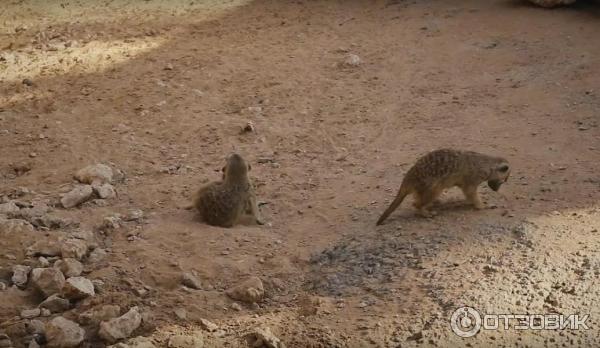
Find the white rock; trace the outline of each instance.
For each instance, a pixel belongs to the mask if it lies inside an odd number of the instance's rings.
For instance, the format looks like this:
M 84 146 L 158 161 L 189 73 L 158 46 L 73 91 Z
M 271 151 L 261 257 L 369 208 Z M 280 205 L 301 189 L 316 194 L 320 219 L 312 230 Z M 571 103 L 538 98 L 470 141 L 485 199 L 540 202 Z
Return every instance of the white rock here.
M 107 321 L 102 322 L 100 325 L 99 336 L 108 343 L 113 343 L 118 340 L 128 338 L 141 324 L 141 316 L 137 307 L 133 307 L 125 314 L 120 317 Z
M 263 298 L 264 294 L 264 289 L 262 281 L 257 277 L 252 277 L 225 292 L 232 299 L 248 303 L 258 302 Z
M 46 268 L 50 266 L 50 263 L 46 257 L 40 256 L 38 259 L 39 267 L 42 268 Z
M 92 186 L 88 185 L 81 185 L 76 187 L 72 190 L 65 194 L 63 196 L 60 201 L 64 208 L 71 208 L 79 205 L 80 204 L 85 202 L 91 198 L 93 194 Z
M 140 336 L 135 338 L 130 339 L 127 343 L 120 343 L 106 347 L 109 348 L 155 348 L 155 346 L 149 338 L 144 337 Z
M 183 308 L 176 308 L 174 311 L 175 315 L 181 320 L 186 320 L 187 318 L 187 311 Z
M 90 165 L 86 167 L 79 170 L 75 175 L 75 179 L 84 184 L 91 184 L 95 182 L 100 183 L 108 183 L 112 182 L 113 178 L 113 170 L 109 166 L 102 164 L 97 164 L 93 165 Z
M 218 330 L 219 329 L 218 325 L 206 319 L 202 318 L 200 320 L 200 324 L 202 328 L 209 332 L 214 332 Z
M 71 238 L 61 242 L 60 249 L 61 247 L 61 254 L 63 258 L 72 258 L 80 260 L 86 255 L 88 251 L 88 245 L 84 240 Z
M 103 305 L 102 307 L 96 308 L 91 309 L 79 315 L 79 320 L 82 324 L 87 325 L 91 325 L 98 326 L 101 322 L 110 320 L 119 317 L 120 313 L 120 307 L 117 305 Z
M 77 300 L 87 298 L 95 295 L 94 286 L 92 282 L 88 279 L 83 277 L 72 277 L 67 279 L 64 286 L 62 290 L 63 297 L 70 300 Z
M 117 229 L 121 227 L 121 225 L 122 219 L 118 216 L 110 216 L 104 218 L 101 227 L 100 225 L 100 230 L 104 231 L 108 231 Z
M 264 328 L 256 328 L 253 332 L 248 335 L 253 341 L 251 344 L 252 347 L 256 347 L 279 348 L 285 348 L 285 344 L 271 332 L 270 328 L 266 327 Z
M 93 232 L 89 230 L 85 229 L 78 229 L 80 230 L 73 231 L 69 233 L 69 237 L 75 239 L 80 239 L 85 241 L 89 243 L 93 243 L 95 240 L 95 236 Z
M 36 230 L 33 225 L 27 221 L 22 219 L 7 219 L 0 216 L 0 230 L 6 235 L 14 233 L 20 233 L 29 231 L 32 232 Z
M 111 184 L 102 184 L 98 185 L 94 184 L 92 187 L 99 198 L 104 199 L 108 199 L 116 197 L 116 192 L 114 188 Z
M 28 280 L 28 277 L 31 270 L 31 267 L 23 265 L 15 265 L 13 268 L 13 274 L 11 279 L 12 283 L 16 285 L 18 287 L 23 287 L 27 284 Z
M 20 314 L 20 317 L 24 319 L 30 319 L 38 317 L 41 315 L 41 310 L 38 308 L 33 308 L 35 309 L 30 309 L 22 310 Z
M 170 337 L 168 343 L 168 348 L 200 348 L 204 347 L 203 337 L 198 333 L 194 335 L 175 335 Z
M 82 263 L 77 260 L 73 258 L 66 258 L 61 260 L 57 260 L 52 267 L 59 269 L 63 274 L 66 278 L 79 276 L 82 274 L 84 267 Z
M 84 340 L 85 332 L 78 324 L 62 317 L 56 317 L 47 324 L 45 334 L 47 342 L 47 347 L 52 348 L 63 348 L 76 347 Z
M 91 263 L 96 263 L 101 261 L 106 258 L 107 254 L 106 250 L 99 248 L 95 248 L 90 254 L 88 258 L 88 262 Z
M 354 67 L 358 66 L 361 64 L 361 60 L 359 56 L 355 54 L 349 54 L 344 61 L 344 65 Z
M 53 268 L 36 268 L 31 271 L 31 281 L 35 287 L 47 297 L 60 292 L 65 284 L 65 280 L 64 276 L 60 270 Z
M 54 313 L 62 313 L 70 308 L 70 303 L 68 300 L 61 297 L 57 294 L 55 294 L 50 296 L 41 303 L 39 304 L 39 308 L 48 310 Z
M 9 202 L 1 204 L 0 205 L 0 214 L 8 214 L 10 213 L 19 211 L 20 209 L 14 202 L 10 201 Z
M 56 240 L 50 239 L 40 239 L 28 248 L 27 249 L 27 255 L 32 256 L 41 256 L 48 257 L 61 256 L 61 247 L 60 243 Z
M 202 289 L 202 287 L 201 283 L 193 274 L 189 273 L 184 273 L 182 276 L 182 284 L 186 286 L 187 287 L 198 290 Z
M 129 211 L 125 218 L 125 221 L 138 221 L 144 218 L 144 213 L 142 210 L 138 209 L 133 209 Z

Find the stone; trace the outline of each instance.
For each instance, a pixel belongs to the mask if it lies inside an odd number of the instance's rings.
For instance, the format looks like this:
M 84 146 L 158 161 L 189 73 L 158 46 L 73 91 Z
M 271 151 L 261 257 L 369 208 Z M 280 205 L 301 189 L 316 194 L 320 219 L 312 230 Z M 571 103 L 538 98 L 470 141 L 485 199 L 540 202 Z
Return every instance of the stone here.
M 278 338 L 274 336 L 269 327 L 259 328 L 254 329 L 251 333 L 246 336 L 250 341 L 250 346 L 253 347 L 281 348 L 285 348 L 285 344 Z
M 19 288 L 25 287 L 28 281 L 28 277 L 31 270 L 31 267 L 23 265 L 15 265 L 12 270 L 13 274 L 11 278 L 12 283 L 18 287 L 21 287 Z
M 34 226 L 38 228 L 57 229 L 63 228 L 79 224 L 69 219 L 49 214 L 38 216 L 24 216 L 24 219 L 31 223 Z
M 121 226 L 122 219 L 118 216 L 110 216 L 104 218 L 102 223 L 100 227 L 100 230 L 104 231 L 113 230 L 120 228 Z
M 48 257 L 61 256 L 61 244 L 57 240 L 53 239 L 42 239 L 35 242 L 34 244 L 27 248 L 27 255 L 37 257 L 41 256 Z
M 187 311 L 183 308 L 176 308 L 174 311 L 175 315 L 181 320 L 186 320 L 187 318 Z
M 105 341 L 112 344 L 118 340 L 128 338 L 141 324 L 141 316 L 137 307 L 133 307 L 125 314 L 117 318 L 102 322 L 100 325 L 99 336 Z
M 138 221 L 143 219 L 144 217 L 144 213 L 142 210 L 138 209 L 131 209 L 125 217 L 125 221 Z
M 87 325 L 91 325 L 98 326 L 101 322 L 110 320 L 120 316 L 120 307 L 117 305 L 103 305 L 102 307 L 96 308 L 91 309 L 79 315 L 79 320 L 82 324 Z
M 81 183 L 86 184 L 98 183 L 100 184 L 107 183 L 111 183 L 113 179 L 113 172 L 112 168 L 104 164 L 96 164 L 94 165 L 90 165 L 83 168 L 76 172 L 75 179 Z
M 97 293 L 101 293 L 105 285 L 104 281 L 100 279 L 96 279 L 92 280 L 94 287 L 94 288 Z
M 55 294 L 50 296 L 37 306 L 42 309 L 46 309 L 54 313 L 61 313 L 69 309 L 70 309 L 70 303 L 68 300 L 61 297 L 57 294 Z
M 60 292 L 65 284 L 65 280 L 64 276 L 60 270 L 53 268 L 36 268 L 31 271 L 31 281 L 37 290 L 38 290 L 47 297 Z
M 344 65 L 350 67 L 355 67 L 360 65 L 361 64 L 361 60 L 359 56 L 355 54 L 349 54 L 344 61 Z
M 255 128 L 254 124 L 250 121 L 246 123 L 246 124 L 242 129 L 242 133 L 248 133 L 255 132 Z
M 88 250 L 88 246 L 85 241 L 80 239 L 71 238 L 66 240 L 61 243 L 61 254 L 63 258 L 72 258 L 80 260 L 87 255 Z
M 46 257 L 41 256 L 41 257 L 38 258 L 38 262 L 39 268 L 46 268 L 50 266 L 50 263 Z
M 204 343 L 203 338 L 199 333 L 194 335 L 175 335 L 170 337 L 168 343 L 168 348 L 200 348 L 204 347 Z
M 226 293 L 232 299 L 248 303 L 258 302 L 263 298 L 264 294 L 264 289 L 262 281 L 257 277 L 252 277 L 234 287 L 227 290 Z
M 111 184 L 102 184 L 98 185 L 92 185 L 93 189 L 97 196 L 101 199 L 108 199 L 116 197 L 116 192 L 114 188 Z
M 12 342 L 9 336 L 5 334 L 1 333 L 0 334 L 0 348 L 8 348 L 12 347 Z
M 218 330 L 219 329 L 218 325 L 206 319 L 202 318 L 200 320 L 200 324 L 203 329 L 209 332 L 214 332 Z
M 59 316 L 51 320 L 46 326 L 45 334 L 47 342 L 47 347 L 52 348 L 63 348 L 76 347 L 84 340 L 85 332 L 78 324 L 74 322 Z
M 75 239 L 80 239 L 85 241 L 89 243 L 91 243 L 95 242 L 95 236 L 93 232 L 89 230 L 85 229 L 79 229 L 69 233 L 69 237 Z
M 94 286 L 92 282 L 88 279 L 83 277 L 72 277 L 67 279 L 62 290 L 63 297 L 70 300 L 78 300 L 93 296 L 95 295 Z
M 19 206 L 16 205 L 13 201 L 9 201 L 9 202 L 1 204 L 0 205 L 0 214 L 7 214 L 17 212 L 20 210 Z
M 198 290 L 202 289 L 202 287 L 201 283 L 193 274 L 185 272 L 182 276 L 182 284 L 187 287 Z
M 93 194 L 92 186 L 88 185 L 81 185 L 76 187 L 67 193 L 63 195 L 60 201 L 63 207 L 69 209 L 67 208 L 72 208 L 77 206 L 85 202 L 91 198 Z
M 106 347 L 109 348 L 155 348 L 155 346 L 149 338 L 140 336 L 139 337 L 133 338 L 127 341 L 127 343 L 120 343 Z
M 6 235 L 13 233 L 32 232 L 35 230 L 34 226 L 26 220 L 20 219 L 6 219 L 0 216 L 0 230 Z
M 38 308 L 33 308 L 35 309 L 30 309 L 22 310 L 20 314 L 20 317 L 23 319 L 31 319 L 39 317 L 41 314 L 41 310 Z
M 104 259 L 106 258 L 107 254 L 106 250 L 99 248 L 95 248 L 90 254 L 87 261 L 90 263 L 96 263 L 100 262 Z
M 27 329 L 28 333 L 33 334 L 44 334 L 45 332 L 45 323 L 39 320 L 33 319 L 34 320 L 30 320 L 27 324 Z
M 572 4 L 576 2 L 576 0 L 528 0 L 532 3 L 539 6 L 546 8 L 552 8 L 560 6 L 568 5 Z
M 67 278 L 80 276 L 82 274 L 84 267 L 82 263 L 77 260 L 73 258 L 66 258 L 61 260 L 57 260 L 52 267 L 59 269 L 63 274 Z

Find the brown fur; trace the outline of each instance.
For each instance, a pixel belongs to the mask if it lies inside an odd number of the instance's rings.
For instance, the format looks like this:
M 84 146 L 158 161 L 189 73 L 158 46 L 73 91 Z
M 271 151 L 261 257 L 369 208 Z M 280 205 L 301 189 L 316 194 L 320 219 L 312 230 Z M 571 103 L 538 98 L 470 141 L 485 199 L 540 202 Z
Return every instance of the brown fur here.
M 467 200 L 477 209 L 482 209 L 483 205 L 477 193 L 478 186 L 483 182 L 487 181 L 489 186 L 496 192 L 510 175 L 510 167 L 507 160 L 503 158 L 490 156 L 470 151 L 464 151 L 448 149 L 439 149 L 431 152 L 418 159 L 416 163 L 409 170 L 403 180 L 397 195 L 391 204 L 377 221 L 377 225 L 381 224 L 402 202 L 407 195 L 415 194 L 415 206 L 421 216 L 432 217 L 432 213 L 429 209 L 433 203 L 445 189 L 457 186 L 462 190 Z
M 232 154 L 228 159 L 224 171 L 222 180 L 210 183 L 200 188 L 195 195 L 193 205 L 198 211 L 203 221 L 211 225 L 225 227 L 231 227 L 237 223 L 242 215 L 247 214 L 251 215 L 256 223 L 263 224 L 258 208 L 254 189 L 248 175 L 250 167 L 240 155 L 236 154 Z

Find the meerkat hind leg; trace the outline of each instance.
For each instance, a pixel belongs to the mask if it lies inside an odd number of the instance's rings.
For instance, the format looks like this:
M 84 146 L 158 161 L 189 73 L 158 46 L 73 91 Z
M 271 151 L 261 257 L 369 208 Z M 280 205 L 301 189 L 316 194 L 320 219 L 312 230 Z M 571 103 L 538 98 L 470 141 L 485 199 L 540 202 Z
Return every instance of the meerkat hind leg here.
M 484 204 L 481 201 L 477 192 L 477 186 L 470 185 L 465 187 L 461 188 L 468 202 L 472 204 L 474 208 L 478 210 L 484 208 Z
M 432 217 L 438 214 L 430 209 L 434 202 L 441 193 L 441 190 L 434 188 L 428 189 L 422 192 L 417 192 L 415 195 L 416 199 L 414 205 L 417 210 L 419 215 L 425 217 Z
M 257 201 L 255 196 L 251 196 L 248 200 L 247 205 L 249 215 L 250 215 L 254 218 L 255 222 L 259 225 L 264 225 L 264 222 L 260 214 Z

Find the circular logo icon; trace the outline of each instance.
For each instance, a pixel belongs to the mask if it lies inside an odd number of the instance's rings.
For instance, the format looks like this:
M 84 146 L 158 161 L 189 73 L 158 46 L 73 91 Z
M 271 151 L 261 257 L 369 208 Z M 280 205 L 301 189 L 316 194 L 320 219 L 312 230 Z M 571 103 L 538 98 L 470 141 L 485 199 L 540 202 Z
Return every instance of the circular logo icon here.
M 457 335 L 461 337 L 466 338 L 471 337 L 477 334 L 481 328 L 482 322 L 481 316 L 474 308 L 465 306 L 459 308 L 454 311 L 451 317 L 451 327 L 453 332 Z

